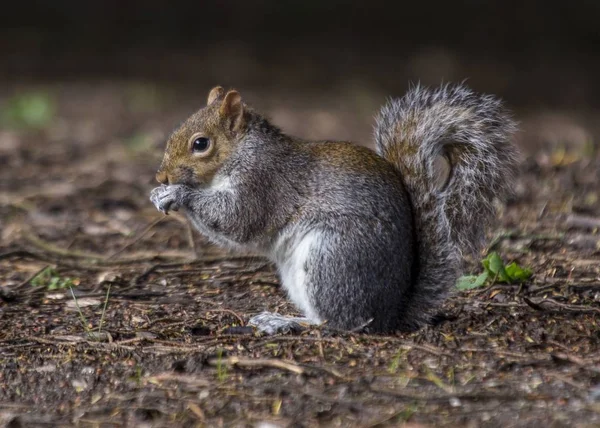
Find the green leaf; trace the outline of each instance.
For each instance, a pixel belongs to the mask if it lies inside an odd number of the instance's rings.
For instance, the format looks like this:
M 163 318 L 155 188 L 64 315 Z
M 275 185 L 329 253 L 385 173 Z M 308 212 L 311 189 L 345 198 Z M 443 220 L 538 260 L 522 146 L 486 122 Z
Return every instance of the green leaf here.
M 516 262 L 511 262 L 506 268 L 506 272 L 510 278 L 514 282 L 522 282 L 528 280 L 532 275 L 532 271 L 529 269 L 520 267 Z
M 31 285 L 37 287 L 42 286 L 47 287 L 49 291 L 62 289 L 76 285 L 73 279 L 69 277 L 61 277 L 56 271 L 56 270 L 50 267 L 48 267 L 42 271 L 34 277 L 31 281 Z
M 464 275 L 466 276 L 462 276 L 457 280 L 456 287 L 460 290 L 467 290 L 473 288 L 473 283 L 475 282 L 476 276 L 472 275 Z
M 35 276 L 30 282 L 32 286 L 43 286 L 47 285 L 51 277 L 55 276 L 56 274 L 55 270 L 51 267 L 47 267 L 44 269 Z
M 503 283 L 520 283 L 529 279 L 532 275 L 532 271 L 527 268 L 523 268 L 515 262 L 511 262 L 507 267 L 501 258 L 496 252 L 492 252 L 485 258 L 481 262 L 484 269 L 485 277 L 481 277 L 478 282 L 471 278 L 473 277 L 464 277 L 459 280 L 460 284 L 456 284 L 458 288 L 465 289 L 474 288 L 483 284 L 492 281 Z
M 489 260 L 489 269 L 495 274 L 499 274 L 504 268 L 504 264 L 500 256 L 495 252 L 493 252 L 488 256 Z
M 48 290 L 54 290 L 58 289 L 60 285 L 59 282 L 60 278 L 58 277 L 52 277 L 48 285 Z
M 489 277 L 489 274 L 486 272 L 484 272 L 478 276 L 477 277 L 474 283 L 474 288 L 477 287 L 484 286 L 487 281 Z
M 482 262 L 483 266 L 494 279 L 499 282 L 510 282 L 510 277 L 507 273 L 505 269 L 504 263 L 502 259 L 496 252 L 491 252 Z
M 460 277 L 457 282 L 456 287 L 460 290 L 467 290 L 483 286 L 486 282 L 489 277 L 488 272 L 484 272 L 478 276 L 472 275 L 468 275 Z

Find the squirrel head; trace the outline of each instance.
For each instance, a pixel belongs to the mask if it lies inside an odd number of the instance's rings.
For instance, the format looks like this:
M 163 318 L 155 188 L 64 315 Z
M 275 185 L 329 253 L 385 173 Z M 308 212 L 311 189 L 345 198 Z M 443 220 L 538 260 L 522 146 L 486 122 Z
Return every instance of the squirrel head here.
M 156 180 L 163 184 L 186 184 L 192 186 L 199 186 L 209 183 L 225 161 L 229 158 L 244 135 L 246 126 L 246 112 L 239 93 L 233 89 L 226 93 L 222 87 L 216 86 L 209 93 L 206 107 L 202 108 L 185 121 L 169 138 L 161 165 L 156 175 Z

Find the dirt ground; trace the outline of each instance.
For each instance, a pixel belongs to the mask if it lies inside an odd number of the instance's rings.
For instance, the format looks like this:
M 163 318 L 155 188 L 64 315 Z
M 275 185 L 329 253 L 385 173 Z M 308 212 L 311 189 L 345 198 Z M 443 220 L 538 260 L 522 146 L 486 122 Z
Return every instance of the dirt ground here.
M 220 426 L 302 427 L 306 426 L 517 427 L 600 427 L 600 157 L 584 130 L 560 116 L 528 115 L 519 138 L 525 149 L 518 187 L 490 234 L 490 246 L 505 259 L 533 269 L 534 277 L 522 285 L 493 285 L 468 291 L 458 291 L 447 301 L 435 324 L 411 335 L 371 336 L 311 329 L 300 334 L 262 337 L 244 325 L 250 316 L 262 310 L 296 313 L 279 288 L 272 265 L 252 255 L 223 253 L 192 231 L 178 215 L 161 216 L 148 200 L 167 134 L 204 99 L 204 93 L 148 85 L 98 83 L 0 90 L 0 100 L 6 104 L 18 90 L 44 91 L 54 101 L 50 120 L 37 127 L 3 126 L 0 134 L 0 427 L 76 426 L 105 427 Z M 284 110 L 265 99 L 262 106 L 284 129 L 308 137 L 337 137 L 369 142 L 371 118 L 380 99 L 375 97 L 342 109 L 315 109 L 300 102 Z M 479 260 L 468 260 L 467 271 L 479 273 Z

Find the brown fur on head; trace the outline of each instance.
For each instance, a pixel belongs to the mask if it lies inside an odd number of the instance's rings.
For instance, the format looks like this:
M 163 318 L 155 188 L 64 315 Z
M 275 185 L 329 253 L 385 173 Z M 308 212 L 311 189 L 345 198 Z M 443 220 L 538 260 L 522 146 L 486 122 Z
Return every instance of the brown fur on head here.
M 189 118 L 170 136 L 161 165 L 156 175 L 156 180 L 163 184 L 186 184 L 192 186 L 199 186 L 209 183 L 226 160 L 230 157 L 245 131 L 245 109 L 239 93 L 233 89 L 226 93 L 222 87 L 218 86 L 209 91 L 207 106 L 199 110 Z M 206 150 L 197 150 L 206 147 Z

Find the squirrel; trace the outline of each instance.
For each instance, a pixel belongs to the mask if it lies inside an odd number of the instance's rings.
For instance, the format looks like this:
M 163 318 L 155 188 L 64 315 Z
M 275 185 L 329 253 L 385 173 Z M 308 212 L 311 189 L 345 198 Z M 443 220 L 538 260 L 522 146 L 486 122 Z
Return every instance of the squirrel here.
M 325 323 L 335 329 L 381 333 L 414 330 L 428 324 L 455 284 L 466 252 L 476 252 L 483 246 L 487 225 L 494 216 L 494 199 L 504 199 L 511 191 L 518 151 L 511 139 L 517 125 L 499 97 L 476 93 L 463 84 L 444 84 L 435 89 L 413 84 L 402 98 L 390 99 L 377 116 L 374 133 L 375 150 L 348 142 L 308 141 L 287 135 L 242 100 L 240 92 L 216 86 L 208 95 L 207 105 L 188 118 L 169 138 L 156 179 L 162 184 L 151 192 L 150 198 L 159 211 L 182 210 L 194 227 L 214 243 L 232 249 L 248 250 L 265 256 L 274 263 L 289 297 L 305 316 L 289 317 L 263 311 L 250 319 L 249 324 L 267 334 L 292 331 L 300 326 Z M 441 158 L 449 167 L 449 173 L 441 181 L 435 165 Z

